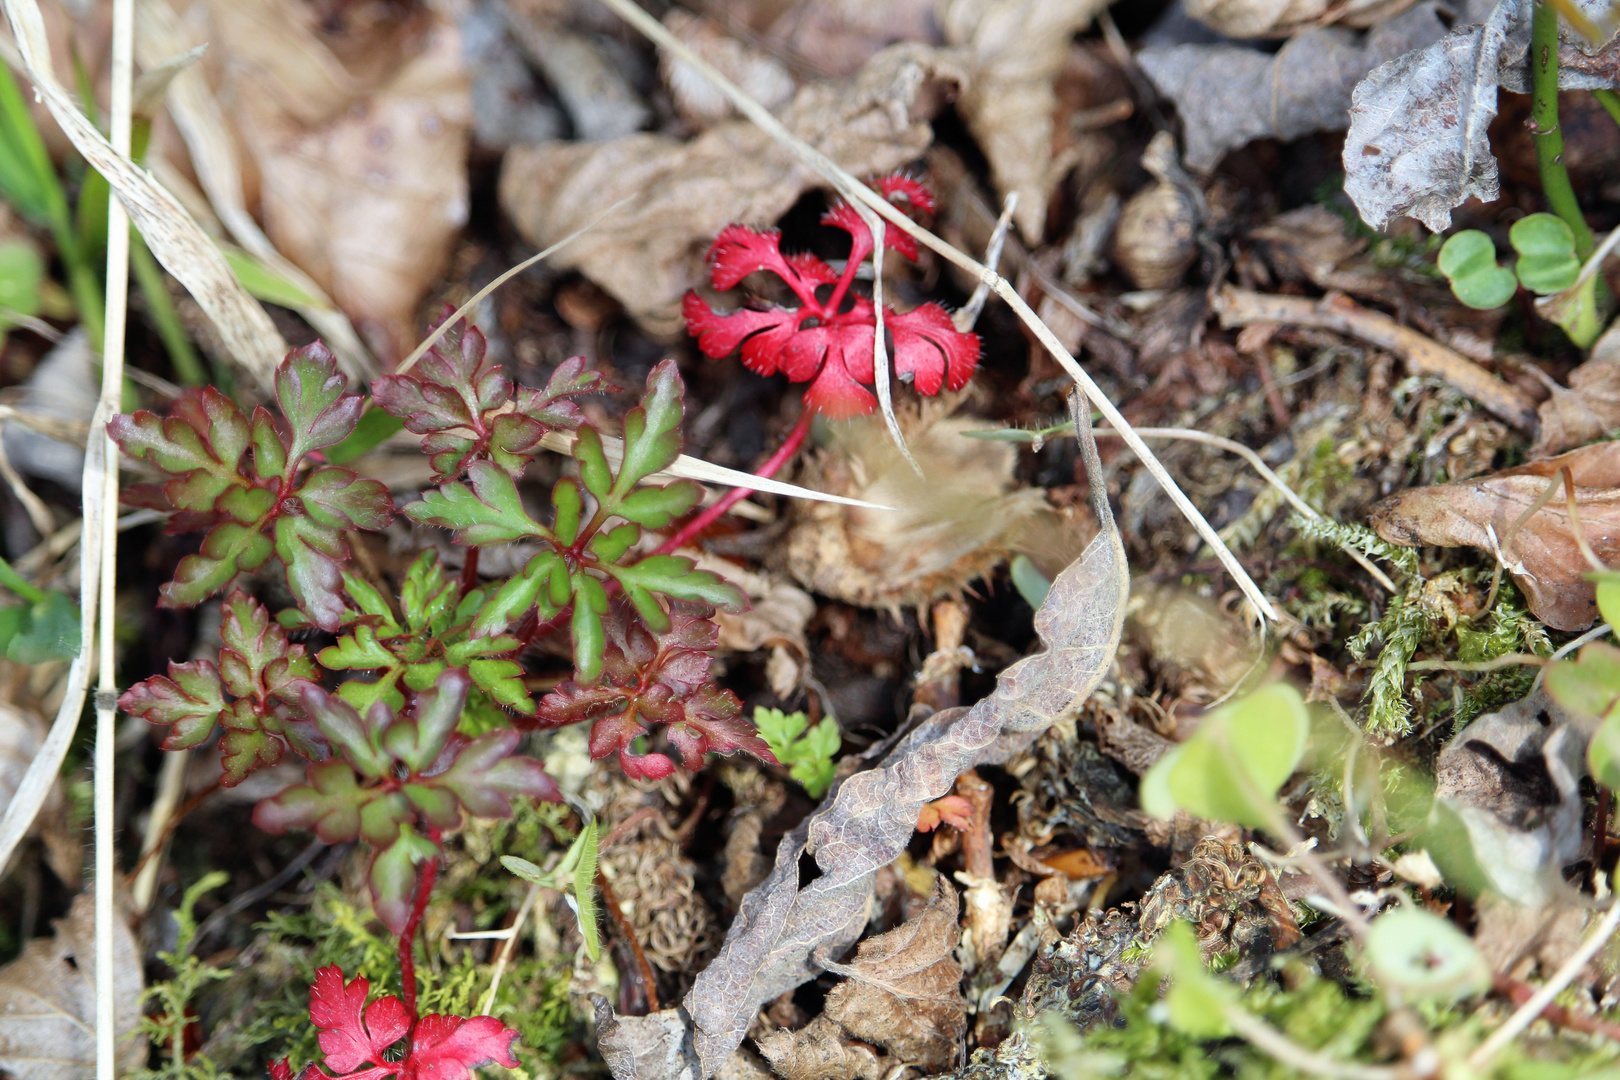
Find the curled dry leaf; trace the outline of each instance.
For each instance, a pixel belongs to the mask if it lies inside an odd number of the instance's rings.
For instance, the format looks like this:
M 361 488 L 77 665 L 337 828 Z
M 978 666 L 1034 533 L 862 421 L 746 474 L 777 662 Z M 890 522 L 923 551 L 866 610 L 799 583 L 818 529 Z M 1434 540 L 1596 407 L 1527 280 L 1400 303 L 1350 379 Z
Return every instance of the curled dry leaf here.
M 1449 228 L 1452 209 L 1472 196 L 1490 202 L 1499 194 L 1498 165 L 1489 148 L 1488 127 L 1496 113 L 1498 85 L 1521 92 L 1528 89 L 1525 58 L 1529 42 L 1531 0 L 1471 0 L 1460 22 L 1447 35 L 1382 64 L 1355 88 L 1343 158 L 1346 191 L 1369 226 L 1381 228 L 1394 217 L 1412 216 L 1437 233 Z M 1559 71 L 1561 89 L 1588 89 L 1611 84 L 1599 65 L 1577 63 Z M 1592 47 L 1566 25 L 1560 56 L 1585 57 L 1582 47 Z M 1572 0 L 1590 18 L 1606 22 L 1610 0 Z
M 1238 39 L 1272 36 L 1286 36 L 1314 25 L 1334 23 L 1355 27 L 1373 26 L 1412 6 L 1414 0 L 1188 0 L 1186 7 L 1187 14 L 1225 36 Z
M 1620 323 L 1616 323 L 1594 344 L 1588 359 L 1569 374 L 1569 389 L 1554 388 L 1551 397 L 1538 407 L 1539 427 L 1537 439 L 1529 454 L 1533 458 L 1558 453 L 1603 437 L 1620 426 Z
M 673 7 L 664 17 L 664 25 L 695 52 L 773 112 L 791 99 L 798 84 L 786 66 L 773 56 L 730 35 L 712 19 Z M 731 104 L 707 79 L 686 63 L 666 53 L 660 53 L 660 70 L 678 111 L 690 123 L 704 128 L 736 114 Z
M 93 894 L 87 890 L 76 897 L 67 917 L 57 923 L 55 936 L 30 942 L 20 957 L 0 970 L 0 1074 L 20 1080 L 89 1080 L 96 1075 L 94 905 Z M 120 1072 L 146 1065 L 148 1044 L 135 1036 L 140 1014 L 139 1000 L 143 984 L 140 959 L 136 944 L 123 920 L 115 915 L 113 933 L 116 1056 Z
M 1211 170 L 1226 153 L 1258 138 L 1292 139 L 1312 132 L 1343 129 L 1357 82 L 1378 66 L 1437 40 L 1445 33 L 1437 2 L 1428 0 L 1364 34 L 1340 27 L 1317 27 L 1295 36 L 1274 54 L 1234 43 L 1177 45 L 1144 49 L 1137 60 L 1159 91 L 1174 101 L 1183 120 L 1188 166 L 1201 170 Z
M 749 121 L 723 121 L 689 142 L 645 132 L 597 144 L 555 143 L 509 151 L 502 169 L 499 200 L 526 240 L 543 248 L 591 222 L 621 198 L 632 201 L 553 257 L 553 266 L 579 269 L 618 299 L 633 316 L 658 333 L 681 328 L 681 297 L 702 278 L 702 256 L 716 234 L 735 221 L 764 225 L 778 219 L 818 178 Z M 882 51 L 852 80 L 808 85 L 780 112 L 781 121 L 793 132 L 857 176 L 886 173 L 918 157 L 933 139 L 926 112 L 928 88 L 939 82 L 962 83 L 966 78 L 951 54 L 921 46 L 901 45 Z
M 824 968 L 846 978 L 828 994 L 824 1013 L 804 1029 L 794 1032 L 778 1031 L 758 1041 L 762 1052 L 786 1080 L 816 1080 L 836 1076 L 881 1076 L 896 1063 L 910 1063 L 934 1073 L 948 1067 L 955 1058 L 958 1040 L 965 1030 L 967 1003 L 959 991 L 963 970 L 952 954 L 960 937 L 957 891 L 940 875 L 926 907 L 899 927 L 862 943 L 854 960 L 848 966 L 818 957 Z M 850 1037 L 886 1049 L 893 1059 L 878 1060 L 870 1050 L 850 1042 Z
M 1515 903 L 1542 906 L 1563 890 L 1562 868 L 1579 857 L 1583 843 L 1583 803 L 1578 784 L 1586 772 L 1587 733 L 1582 732 L 1579 719 L 1558 706 L 1543 690 L 1537 689 L 1525 698 L 1473 719 L 1442 751 L 1436 762 L 1436 804 L 1442 830 L 1453 821 L 1460 823 L 1465 842 L 1431 844 L 1447 880 L 1475 894 L 1486 888 Z
M 1004 195 L 1016 192 L 1020 198 L 1014 217 L 1022 236 L 1033 245 L 1043 236 L 1049 193 L 1073 161 L 1053 156 L 1057 102 L 1052 82 L 1069 58 L 1073 36 L 1107 6 L 1106 0 L 948 0 L 942 13 L 947 41 L 965 49 L 970 78 L 956 106 L 987 157 L 996 188 Z
M 217 42 L 226 56 L 224 94 L 259 173 L 259 197 L 266 230 L 274 245 L 314 278 L 350 316 L 380 357 L 396 359 L 414 342 L 413 311 L 424 291 L 443 271 L 453 237 L 466 221 L 468 206 L 466 164 L 470 122 L 470 89 L 454 20 L 424 8 L 419 16 L 391 22 L 386 39 L 362 41 L 370 69 L 353 71 L 317 32 L 318 10 L 292 0 L 210 0 Z
M 1562 478 L 1566 469 L 1573 484 L 1575 509 L 1580 528 L 1597 559 L 1609 565 L 1620 555 L 1620 441 L 1587 447 L 1473 480 L 1408 490 L 1376 504 L 1370 512 L 1370 522 L 1384 540 L 1403 545 L 1472 546 L 1492 553 L 1525 595 L 1531 613 L 1556 630 L 1581 630 L 1591 626 L 1597 615 L 1594 585 L 1583 576 L 1592 570 L 1578 543 Z M 1552 494 L 1534 513 L 1526 514 L 1551 486 Z
M 1120 639 L 1128 580 L 1126 561 L 1104 492 L 1093 491 L 1093 510 L 1103 527 L 1078 559 L 1058 576 L 1035 618 L 1035 628 L 1046 649 L 1003 670 L 991 695 L 969 709 L 955 708 L 936 713 L 902 736 L 875 767 L 839 781 L 820 809 L 782 839 L 770 877 L 746 896 L 716 960 L 700 974 L 684 1004 L 693 1024 L 692 1046 L 698 1061 L 679 1065 L 713 1074 L 739 1044 L 762 1004 L 815 977 L 823 969 L 812 957 L 834 955 L 854 941 L 865 927 L 874 877 L 906 848 L 922 806 L 948 793 L 960 773 L 979 764 L 1002 763 L 1087 697 L 1106 671 Z M 641 1053 L 626 1028 L 602 1028 L 603 1057 L 633 1062 Z M 800 889 L 800 861 L 809 853 L 822 873 Z M 1094 444 L 1085 442 L 1089 476 L 1100 477 Z M 635 1074 L 644 1079 L 678 1077 L 678 1070 Z M 633 1075 L 616 1069 L 619 1080 Z

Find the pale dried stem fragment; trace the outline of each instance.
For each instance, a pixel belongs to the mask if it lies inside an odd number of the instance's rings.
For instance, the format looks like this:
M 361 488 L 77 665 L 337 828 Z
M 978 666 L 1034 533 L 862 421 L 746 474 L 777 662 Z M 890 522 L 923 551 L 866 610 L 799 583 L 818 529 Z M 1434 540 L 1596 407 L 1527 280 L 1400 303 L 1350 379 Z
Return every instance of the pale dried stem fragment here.
M 1526 393 L 1491 374 L 1464 356 L 1381 313 L 1365 309 L 1341 294 L 1330 294 L 1322 299 L 1269 295 L 1227 285 L 1216 295 L 1215 308 L 1223 327 L 1230 328 L 1265 322 L 1320 328 L 1358 338 L 1400 356 L 1412 374 L 1437 377 L 1447 382 L 1494 414 L 1523 431 L 1535 428 L 1537 406 Z

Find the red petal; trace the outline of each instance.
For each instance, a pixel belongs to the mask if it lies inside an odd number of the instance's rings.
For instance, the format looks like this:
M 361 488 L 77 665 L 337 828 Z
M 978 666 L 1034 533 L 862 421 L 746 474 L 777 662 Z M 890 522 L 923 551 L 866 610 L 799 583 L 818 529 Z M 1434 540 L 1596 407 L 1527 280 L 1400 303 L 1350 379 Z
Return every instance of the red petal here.
M 926 304 L 904 314 L 886 313 L 886 325 L 891 329 L 895 345 L 894 369 L 899 376 L 911 376 L 917 391 L 926 395 L 938 394 L 942 385 L 954 391 L 966 385 L 977 365 L 980 353 L 980 342 L 975 334 L 957 332 L 948 314 L 938 304 Z
M 749 274 L 764 270 L 770 270 L 785 278 L 789 272 L 779 247 L 781 233 L 773 231 L 757 232 L 739 224 L 732 224 L 721 230 L 710 247 L 707 257 L 711 272 L 711 280 L 715 288 L 725 290 L 733 288 Z
M 923 213 L 933 213 L 936 208 L 935 198 L 930 189 L 919 181 L 903 174 L 896 173 L 885 176 L 876 181 L 877 188 L 889 202 L 898 204 L 909 203 L 912 210 Z

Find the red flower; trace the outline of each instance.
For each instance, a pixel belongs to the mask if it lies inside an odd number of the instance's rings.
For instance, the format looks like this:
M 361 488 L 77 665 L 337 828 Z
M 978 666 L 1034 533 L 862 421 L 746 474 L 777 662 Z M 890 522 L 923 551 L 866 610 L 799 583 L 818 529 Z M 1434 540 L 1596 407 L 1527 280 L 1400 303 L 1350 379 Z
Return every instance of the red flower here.
M 876 317 L 871 300 L 848 293 L 859 266 L 873 252 L 872 234 L 853 207 L 841 202 L 824 214 L 823 223 L 845 230 L 851 237 L 851 250 L 842 275 L 811 254 L 784 255 L 780 249 L 781 233 L 730 225 L 717 236 L 707 256 L 715 289 L 732 289 L 751 273 L 768 272 L 777 275 L 801 301 L 796 308 L 741 309 L 722 315 L 691 291 L 683 299 L 683 315 L 703 354 L 717 359 L 740 349 L 744 365 L 763 376 L 780 372 L 794 382 L 811 383 L 803 398 L 809 408 L 836 420 L 871 412 L 878 402 L 866 387 L 874 383 L 873 352 Z M 892 340 L 895 376 L 928 395 L 965 386 L 978 363 L 980 346 L 975 334 L 958 332 L 943 307 L 930 302 L 902 315 L 885 306 L 884 321 Z M 902 176 L 888 176 L 877 185 L 890 201 L 903 200 L 922 213 L 934 210 L 934 197 L 921 183 Z M 897 229 L 885 228 L 885 245 L 909 259 L 917 258 L 915 239 Z M 817 297 L 828 286 L 825 300 Z

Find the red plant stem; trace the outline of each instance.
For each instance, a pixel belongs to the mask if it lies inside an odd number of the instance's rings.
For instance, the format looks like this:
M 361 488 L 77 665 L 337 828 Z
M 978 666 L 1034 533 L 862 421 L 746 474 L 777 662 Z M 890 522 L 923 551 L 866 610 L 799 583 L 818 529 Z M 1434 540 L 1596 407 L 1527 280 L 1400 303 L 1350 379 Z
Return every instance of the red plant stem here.
M 1579 1032 L 1599 1035 L 1611 1040 L 1620 1041 L 1620 1026 L 1597 1017 L 1578 1014 L 1560 1005 L 1548 1005 L 1539 1016 L 1557 1026 Z M 1493 977 L 1493 990 L 1516 1006 L 1521 1006 L 1534 995 L 1536 988 L 1497 972 Z
M 436 879 L 438 868 L 438 857 L 436 853 L 423 867 L 418 877 L 411 913 L 399 939 L 398 950 L 404 1003 L 414 1022 L 418 1015 L 414 951 L 414 942 Z M 441 835 L 439 829 L 430 829 L 429 836 L 436 847 L 439 843 Z
M 479 547 L 469 547 L 467 551 L 460 581 L 460 593 L 464 597 L 478 586 Z
M 654 554 L 668 554 L 692 541 L 735 504 L 752 493 L 754 489 L 736 486 L 714 503 L 691 518 L 657 548 Z M 780 447 L 753 475 L 763 479 L 771 478 L 796 455 L 808 435 L 814 416 L 812 411 L 806 407 Z

